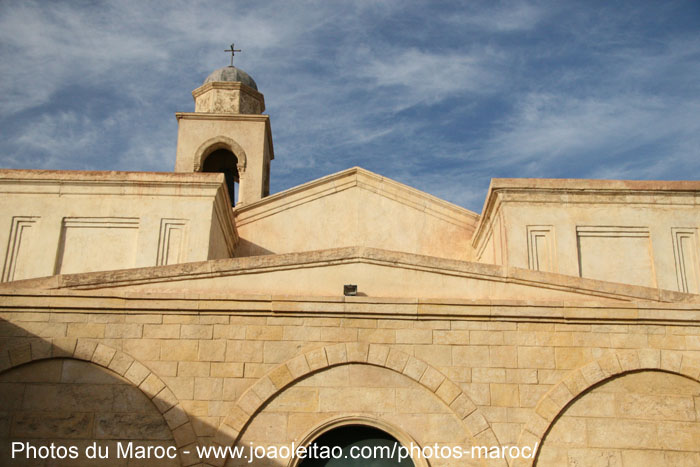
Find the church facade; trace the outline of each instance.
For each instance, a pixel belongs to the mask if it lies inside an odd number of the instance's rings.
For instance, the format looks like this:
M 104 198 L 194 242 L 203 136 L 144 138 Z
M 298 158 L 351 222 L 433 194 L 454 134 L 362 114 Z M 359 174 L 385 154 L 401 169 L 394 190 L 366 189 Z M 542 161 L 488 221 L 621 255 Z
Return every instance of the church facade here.
M 196 111 L 176 114 L 179 129 L 174 173 L 0 170 L 0 266 L 0 456 L 2 465 L 254 465 L 267 466 L 368 465 L 366 453 L 379 465 L 453 466 L 472 465 L 700 465 L 700 264 L 699 260 L 700 182 L 522 179 L 493 179 L 481 215 L 356 166 L 273 195 L 268 192 L 274 157 L 270 120 L 254 79 L 232 65 L 213 72 L 193 94 Z M 312 445 L 343 459 L 311 459 Z

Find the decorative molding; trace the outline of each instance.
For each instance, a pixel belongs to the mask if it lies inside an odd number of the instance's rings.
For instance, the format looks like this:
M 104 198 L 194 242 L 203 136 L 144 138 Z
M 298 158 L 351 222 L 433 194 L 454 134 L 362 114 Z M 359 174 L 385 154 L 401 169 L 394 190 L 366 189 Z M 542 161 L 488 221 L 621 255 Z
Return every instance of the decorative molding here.
M 550 225 L 526 225 L 527 233 L 528 257 L 528 263 L 529 269 L 538 271 L 551 272 L 558 272 L 554 238 L 554 227 Z
M 89 273 L 67 274 L 46 278 L 27 279 L 21 282 L 22 288 L 75 290 L 84 289 L 111 289 L 133 285 L 152 284 L 155 291 L 172 282 L 176 288 L 181 280 L 202 280 L 287 270 L 299 270 L 337 266 L 341 264 L 366 264 L 421 271 L 500 283 L 534 287 L 543 290 L 562 291 L 581 295 L 580 300 L 600 299 L 604 298 L 622 301 L 638 300 L 661 302 L 677 302 L 698 303 L 686 294 L 668 290 L 596 280 L 513 267 L 506 267 L 468 261 L 459 261 L 364 247 L 347 247 L 306 252 L 213 260 L 176 265 L 138 268 L 126 271 L 102 271 Z M 470 297 L 465 291 L 456 290 L 455 301 Z M 412 300 L 435 299 L 431 297 L 415 296 Z M 551 297 L 542 301 L 550 301 L 555 298 Z
M 578 237 L 649 237 L 650 235 L 649 228 L 641 226 L 577 226 L 576 229 Z
M 187 244 L 188 230 L 189 232 L 188 220 L 184 219 L 171 219 L 161 218 L 159 237 L 157 257 L 156 265 L 158 266 L 185 262 L 185 247 Z
M 139 218 L 135 218 L 129 217 L 125 218 L 117 217 L 65 217 L 63 220 L 63 228 L 114 228 L 139 229 Z
M 699 271 L 698 258 L 697 228 L 671 228 L 672 234 L 675 263 L 678 286 L 678 291 L 686 293 L 696 293 L 700 292 L 700 285 L 698 281 L 700 277 Z
M 28 229 L 32 228 L 39 218 L 35 216 L 13 216 L 6 252 L 4 267 L 2 277 L 2 282 L 9 282 L 14 280 L 20 252 L 23 245 L 22 240 L 27 233 Z

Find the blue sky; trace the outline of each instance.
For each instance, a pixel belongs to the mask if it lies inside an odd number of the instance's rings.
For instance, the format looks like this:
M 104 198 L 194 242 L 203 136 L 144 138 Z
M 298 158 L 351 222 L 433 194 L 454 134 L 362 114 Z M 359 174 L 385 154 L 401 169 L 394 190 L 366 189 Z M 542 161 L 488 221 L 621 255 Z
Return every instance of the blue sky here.
M 210 72 L 229 63 L 224 51 L 232 41 L 242 50 L 234 63 L 254 77 L 265 97 L 275 145 L 271 189 L 275 192 L 357 165 L 479 212 L 491 177 L 663 179 L 698 179 L 700 175 L 700 1 L 649 1 L 433 2 L 169 1 L 0 1 L 0 168 L 172 171 L 174 164 L 177 130 L 175 111 L 194 111 L 191 93 Z

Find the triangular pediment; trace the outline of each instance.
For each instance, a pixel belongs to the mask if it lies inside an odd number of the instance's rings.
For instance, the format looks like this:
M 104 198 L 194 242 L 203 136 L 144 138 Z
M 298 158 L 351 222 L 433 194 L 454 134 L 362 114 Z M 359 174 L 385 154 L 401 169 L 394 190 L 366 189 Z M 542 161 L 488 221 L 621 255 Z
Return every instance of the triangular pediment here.
M 428 194 L 360 168 L 355 167 L 281 192 L 250 204 L 236 207 L 235 211 L 237 231 L 241 239 L 236 256 L 290 253 L 353 246 L 363 246 L 446 258 L 469 259 L 472 249 L 470 242 L 479 219 L 477 214 Z

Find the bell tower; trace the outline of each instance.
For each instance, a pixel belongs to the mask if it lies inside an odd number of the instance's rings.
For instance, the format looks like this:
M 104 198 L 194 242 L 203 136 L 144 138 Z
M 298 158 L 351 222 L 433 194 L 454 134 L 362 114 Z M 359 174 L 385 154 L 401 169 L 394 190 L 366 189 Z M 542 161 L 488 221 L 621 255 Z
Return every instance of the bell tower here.
M 265 110 L 264 97 L 258 90 L 255 81 L 244 71 L 231 65 L 216 70 L 206 78 L 203 85 L 193 91 L 195 111 L 191 113 L 176 113 L 178 124 L 178 136 L 175 172 L 220 172 L 225 174 L 232 205 L 248 204 L 269 195 L 270 162 L 274 157 L 269 116 L 261 114 Z M 236 52 L 232 44 L 230 53 Z

